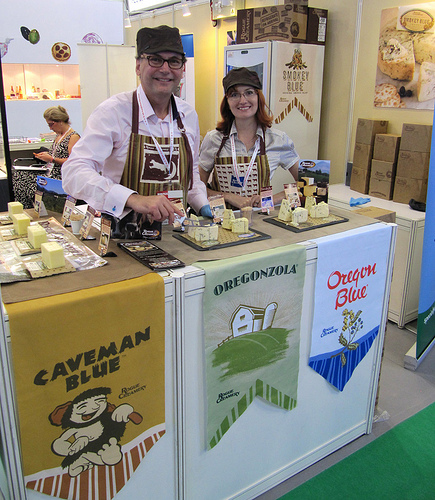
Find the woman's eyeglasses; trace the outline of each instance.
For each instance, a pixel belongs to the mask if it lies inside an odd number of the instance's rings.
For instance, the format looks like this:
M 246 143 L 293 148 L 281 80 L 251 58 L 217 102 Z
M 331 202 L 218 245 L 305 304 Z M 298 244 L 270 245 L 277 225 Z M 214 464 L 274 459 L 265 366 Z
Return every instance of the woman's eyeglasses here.
M 255 97 L 257 93 L 254 89 L 249 89 L 241 93 L 239 92 L 232 92 L 227 95 L 227 99 L 230 100 L 235 101 L 239 101 L 243 95 L 246 99 L 251 99 Z
M 163 66 L 166 61 L 170 69 L 181 69 L 185 62 L 184 58 L 182 59 L 174 57 L 167 59 L 165 59 L 159 56 L 151 55 L 141 55 L 141 59 L 148 59 L 148 64 L 152 67 L 159 68 Z

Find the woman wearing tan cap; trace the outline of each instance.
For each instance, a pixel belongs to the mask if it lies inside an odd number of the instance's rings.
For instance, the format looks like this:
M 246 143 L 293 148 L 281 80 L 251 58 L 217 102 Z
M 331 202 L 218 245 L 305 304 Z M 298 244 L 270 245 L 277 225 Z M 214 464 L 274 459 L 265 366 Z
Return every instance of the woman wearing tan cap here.
M 246 68 L 232 69 L 223 79 L 225 94 L 220 107 L 222 119 L 217 125 L 216 129 L 207 133 L 201 145 L 199 163 L 201 180 L 206 183 L 213 171 L 212 179 L 208 187 L 208 196 L 223 194 L 226 203 L 236 208 L 247 206 L 261 207 L 260 191 L 262 187 L 270 186 L 271 180 L 276 169 L 280 166 L 292 174 L 294 181 L 297 181 L 299 157 L 291 140 L 285 133 L 271 127 L 273 118 L 266 105 L 261 83 L 257 73 Z M 278 204 L 284 197 L 284 191 L 274 196 L 274 204 Z M 288 182 L 292 182 L 291 175 Z

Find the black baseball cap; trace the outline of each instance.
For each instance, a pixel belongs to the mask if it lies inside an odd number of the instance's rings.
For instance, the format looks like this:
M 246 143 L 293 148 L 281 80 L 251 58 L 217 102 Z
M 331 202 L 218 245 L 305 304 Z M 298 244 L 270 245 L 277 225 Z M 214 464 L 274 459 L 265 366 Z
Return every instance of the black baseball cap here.
M 245 67 L 235 68 L 228 72 L 228 74 L 224 77 L 222 83 L 223 83 L 225 94 L 232 87 L 238 85 L 243 85 L 250 86 L 257 89 L 262 89 L 262 85 L 257 73 L 254 71 L 252 71 Z
M 180 34 L 178 28 L 165 25 L 162 25 L 154 28 L 144 27 L 137 32 L 136 42 L 137 48 L 137 57 L 139 57 L 143 54 L 153 54 L 161 52 L 174 52 L 184 56 L 185 55 Z

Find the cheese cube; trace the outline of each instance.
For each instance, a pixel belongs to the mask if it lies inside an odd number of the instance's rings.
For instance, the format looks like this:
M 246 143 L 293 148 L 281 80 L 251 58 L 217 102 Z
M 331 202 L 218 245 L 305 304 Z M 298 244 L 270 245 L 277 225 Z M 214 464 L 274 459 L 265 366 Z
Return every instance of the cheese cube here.
M 326 202 L 322 202 L 317 205 L 313 206 L 310 211 L 310 216 L 313 218 L 324 218 L 329 216 L 329 206 Z
M 8 213 L 10 216 L 14 214 L 23 213 L 23 205 L 19 202 L 9 202 L 8 205 Z
M 232 224 L 231 229 L 233 233 L 238 233 L 240 234 L 249 232 L 249 222 L 247 218 L 243 217 L 242 217 L 232 221 Z
M 230 209 L 225 209 L 223 216 L 222 227 L 225 229 L 231 230 L 232 228 L 232 221 L 236 220 L 235 219 L 235 216 L 232 210 Z
M 283 199 L 281 203 L 278 219 L 285 222 L 288 222 L 292 220 L 292 211 L 290 203 L 288 199 Z
M 37 249 L 41 248 L 41 244 L 47 242 L 47 234 L 44 228 L 38 224 L 30 225 L 27 229 L 27 234 L 29 241 L 33 248 Z
M 31 219 L 30 218 L 27 214 L 23 213 L 16 213 L 18 214 L 13 214 L 12 217 L 13 225 L 15 233 L 19 235 L 26 235 L 27 233 L 27 228 L 30 224 Z
M 292 215 L 292 222 L 296 224 L 302 223 L 307 221 L 308 219 L 308 210 L 305 208 L 301 207 L 297 207 L 293 210 Z
M 47 242 L 41 244 L 41 251 L 42 259 L 44 263 L 49 269 L 53 269 L 65 266 L 65 262 L 64 251 L 61 245 L 56 242 Z

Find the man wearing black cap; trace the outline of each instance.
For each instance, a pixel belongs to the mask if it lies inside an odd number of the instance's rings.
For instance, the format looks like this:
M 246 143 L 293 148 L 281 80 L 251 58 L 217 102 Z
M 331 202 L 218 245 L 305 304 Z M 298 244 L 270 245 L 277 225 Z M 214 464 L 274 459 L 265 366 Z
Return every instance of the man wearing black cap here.
M 62 170 L 63 185 L 66 192 L 76 198 L 82 199 L 97 210 L 111 214 L 116 218 L 121 218 L 131 210 L 157 221 L 168 219 L 172 224 L 175 214 L 182 215 L 166 197 L 156 194 L 161 191 L 182 189 L 191 206 L 198 212 L 209 209 L 205 186 L 199 178 L 198 167 L 199 129 L 197 113 L 189 104 L 173 95 L 183 75 L 186 60 L 178 28 L 160 26 L 155 28 L 143 28 L 137 32 L 137 48 L 136 71 L 141 83 L 135 91 L 118 94 L 101 103 L 89 118 L 82 139 L 76 146 Z

